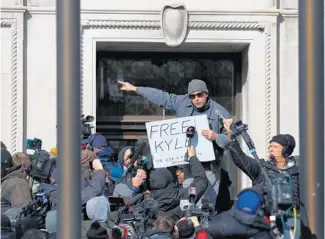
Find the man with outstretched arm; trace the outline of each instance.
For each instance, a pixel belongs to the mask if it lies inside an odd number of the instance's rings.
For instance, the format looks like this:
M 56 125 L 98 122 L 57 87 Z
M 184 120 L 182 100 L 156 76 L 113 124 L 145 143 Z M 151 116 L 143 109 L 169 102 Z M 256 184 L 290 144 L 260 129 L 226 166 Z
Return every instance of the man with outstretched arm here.
M 224 152 L 218 148 L 215 142 L 219 133 L 222 131 L 222 118 L 230 118 L 231 116 L 227 110 L 209 97 L 209 91 L 205 82 L 194 78 L 189 84 L 187 94 L 183 95 L 177 95 L 165 92 L 154 88 L 146 87 L 137 87 L 128 82 L 118 81 L 121 85 L 121 90 L 128 92 L 135 92 L 156 105 L 161 106 L 167 110 L 175 112 L 177 117 L 186 117 L 207 114 L 209 128 L 202 130 L 201 134 L 206 138 L 214 143 L 215 153 L 216 160 L 207 163 L 203 163 L 208 178 L 211 185 L 216 185 L 215 190 L 216 194 L 216 198 L 219 190 L 220 177 L 220 161 Z M 228 193 L 229 193 L 228 184 L 226 185 Z M 224 187 L 221 184 L 220 187 Z

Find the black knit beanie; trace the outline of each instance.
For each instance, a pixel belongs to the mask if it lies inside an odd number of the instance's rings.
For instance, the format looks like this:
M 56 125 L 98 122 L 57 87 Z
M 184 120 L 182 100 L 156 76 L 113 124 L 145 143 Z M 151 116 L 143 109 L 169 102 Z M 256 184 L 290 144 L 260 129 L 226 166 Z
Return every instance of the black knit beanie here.
M 273 136 L 270 142 L 270 143 L 273 142 L 279 143 L 279 144 L 283 146 L 287 146 L 288 145 L 288 141 L 284 135 L 283 134 L 279 134 L 274 136 Z
M 98 222 L 93 222 L 90 227 L 90 228 L 86 234 L 87 238 L 90 239 L 109 239 L 108 234 L 106 229 L 102 227 L 101 226 Z

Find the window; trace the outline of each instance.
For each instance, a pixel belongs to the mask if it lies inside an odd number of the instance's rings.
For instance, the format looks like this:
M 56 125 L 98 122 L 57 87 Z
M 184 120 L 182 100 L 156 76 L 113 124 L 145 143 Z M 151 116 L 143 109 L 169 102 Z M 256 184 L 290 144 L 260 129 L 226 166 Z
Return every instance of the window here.
M 120 149 L 127 145 L 134 145 L 139 138 L 146 138 L 145 122 L 153 120 L 160 120 L 174 117 L 174 112 L 168 112 L 158 106 L 154 105 L 136 94 L 130 93 L 124 93 L 120 91 L 120 87 L 117 81 L 122 80 L 127 81 L 137 86 L 145 86 L 159 89 L 176 94 L 187 94 L 188 83 L 193 79 L 200 79 L 206 81 L 209 91 L 210 97 L 222 105 L 234 116 L 239 115 L 240 111 L 241 75 L 241 71 L 242 57 L 241 53 L 176 53 L 154 52 L 97 52 L 97 59 L 97 132 L 103 133 L 108 139 L 113 148 Z M 233 182 L 231 189 L 233 197 L 237 194 L 237 172 L 236 167 L 231 161 L 227 161 L 224 166 L 228 171 Z
M 122 80 L 126 81 L 138 86 L 152 87 L 176 94 L 187 94 L 188 83 L 193 79 L 200 79 L 206 81 L 209 91 L 210 97 L 218 102 L 234 115 L 236 114 L 236 82 L 235 78 L 236 72 L 240 71 L 241 59 L 241 53 L 176 53 L 154 52 L 98 52 L 97 57 L 97 131 L 104 133 L 111 139 L 124 140 L 131 140 L 141 136 L 145 137 L 146 134 L 144 122 L 152 120 L 160 120 L 174 117 L 174 112 L 166 111 L 162 108 L 153 104 L 139 96 L 133 93 L 120 91 L 120 86 L 117 81 Z

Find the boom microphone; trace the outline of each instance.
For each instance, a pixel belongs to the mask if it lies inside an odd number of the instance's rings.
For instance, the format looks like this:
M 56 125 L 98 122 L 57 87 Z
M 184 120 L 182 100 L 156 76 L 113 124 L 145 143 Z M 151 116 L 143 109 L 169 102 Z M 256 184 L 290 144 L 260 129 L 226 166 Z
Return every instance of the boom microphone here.
M 127 173 L 131 171 L 133 168 L 135 163 L 139 157 L 141 155 L 142 155 L 144 149 L 146 145 L 146 142 L 141 142 L 137 148 L 132 158 L 130 163 L 124 173 L 119 181 L 119 182 L 125 177 Z

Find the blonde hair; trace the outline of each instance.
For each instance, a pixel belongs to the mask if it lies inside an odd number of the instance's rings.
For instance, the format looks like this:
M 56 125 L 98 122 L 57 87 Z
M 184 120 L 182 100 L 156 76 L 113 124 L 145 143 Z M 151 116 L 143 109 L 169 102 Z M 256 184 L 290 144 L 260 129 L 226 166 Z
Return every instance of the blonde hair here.
M 24 170 L 28 170 L 29 169 L 31 165 L 31 161 L 27 153 L 19 152 L 17 153 L 15 153 L 12 157 L 13 166 L 14 165 L 22 165 L 22 169 Z

